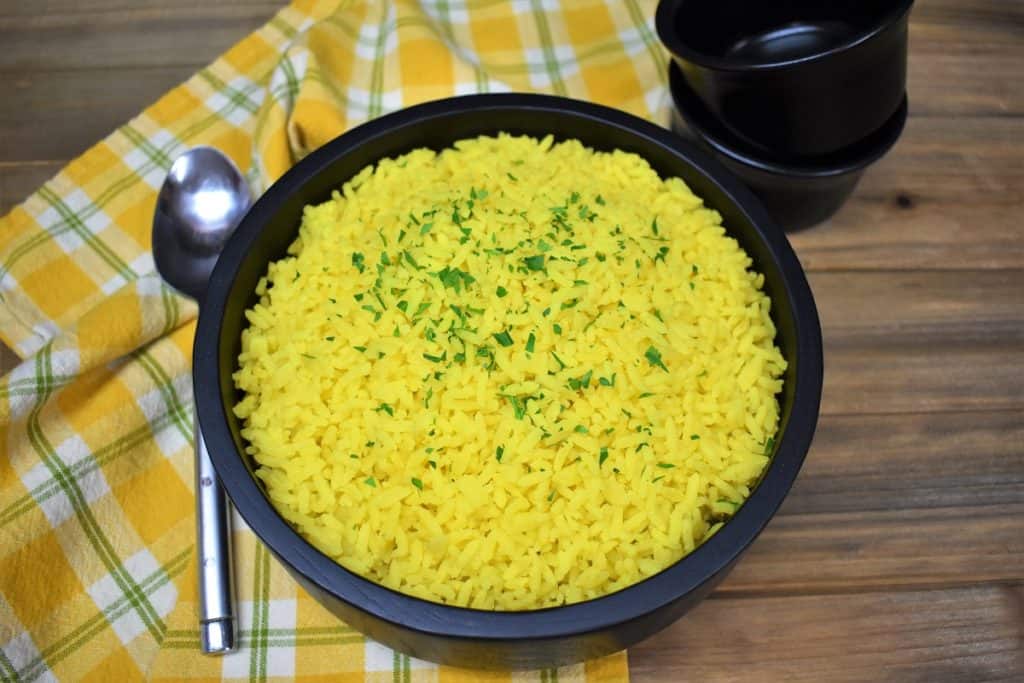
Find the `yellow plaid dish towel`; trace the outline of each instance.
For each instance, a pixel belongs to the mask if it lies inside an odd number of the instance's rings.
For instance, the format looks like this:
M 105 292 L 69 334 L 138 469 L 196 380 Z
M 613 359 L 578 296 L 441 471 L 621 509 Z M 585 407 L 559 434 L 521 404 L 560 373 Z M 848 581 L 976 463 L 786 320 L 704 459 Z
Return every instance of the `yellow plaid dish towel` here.
M 297 2 L 73 162 L 0 221 L 0 336 L 24 361 L 0 382 L 0 680 L 132 680 L 507 681 L 618 681 L 628 678 L 625 653 L 555 671 L 477 673 L 414 660 L 376 644 L 331 616 L 295 584 L 236 515 L 234 539 L 240 649 L 220 659 L 199 655 L 196 609 L 190 356 L 197 306 L 172 293 L 154 273 L 149 237 L 156 193 L 174 157 L 193 145 L 210 144 L 228 153 L 246 172 L 255 192 L 262 191 L 302 156 L 364 120 L 426 100 L 481 91 L 542 91 L 599 102 L 660 122 L 667 116 L 666 59 L 652 30 L 655 0 L 452 0 Z

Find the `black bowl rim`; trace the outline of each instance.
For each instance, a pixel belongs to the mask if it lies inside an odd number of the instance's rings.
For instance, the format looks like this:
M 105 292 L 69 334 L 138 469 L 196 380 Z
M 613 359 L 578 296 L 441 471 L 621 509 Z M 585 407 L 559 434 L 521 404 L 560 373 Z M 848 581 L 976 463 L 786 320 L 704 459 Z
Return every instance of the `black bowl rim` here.
M 908 118 L 909 102 L 905 93 L 897 109 L 878 130 L 846 148 L 822 156 L 793 159 L 775 159 L 735 135 L 711 112 L 692 89 L 678 65 L 670 61 L 669 68 L 670 93 L 674 107 L 690 129 L 718 153 L 735 163 L 774 175 L 797 178 L 818 178 L 844 175 L 860 171 L 884 156 L 895 144 L 901 136 Z
M 687 63 L 713 70 L 725 72 L 748 72 L 780 70 L 800 65 L 823 60 L 855 48 L 871 40 L 902 20 L 912 7 L 914 0 L 900 0 L 885 11 L 872 26 L 853 37 L 826 50 L 796 58 L 771 62 L 753 63 L 713 56 L 691 48 L 678 36 L 674 28 L 676 18 L 688 0 L 661 0 L 657 6 L 655 19 L 656 31 L 661 41 L 674 57 Z
M 821 331 L 812 293 L 800 264 L 784 234 L 752 193 L 711 157 L 662 128 L 621 111 L 586 102 L 545 95 L 512 93 L 462 96 L 417 105 L 370 121 L 344 134 L 304 158 L 268 189 L 244 218 L 219 259 L 200 310 L 193 355 L 193 375 L 197 413 L 207 448 L 227 493 L 244 520 L 277 558 L 320 590 L 384 622 L 434 636 L 479 641 L 531 641 L 572 636 L 613 628 L 673 603 L 708 582 L 744 552 L 771 519 L 791 487 L 811 444 L 819 411 L 823 371 Z M 403 594 L 356 575 L 310 545 L 275 511 L 247 469 L 231 435 L 219 386 L 227 370 L 217 362 L 222 320 L 234 277 L 261 230 L 293 192 L 337 159 L 370 140 L 430 120 L 468 112 L 480 115 L 510 109 L 529 115 L 568 116 L 616 128 L 654 144 L 681 159 L 721 189 L 726 196 L 751 222 L 782 274 L 784 294 L 790 303 L 796 329 L 796 356 L 800 361 L 791 416 L 761 481 L 731 521 L 693 552 L 658 574 L 616 593 L 577 604 L 519 612 L 478 610 L 435 603 Z

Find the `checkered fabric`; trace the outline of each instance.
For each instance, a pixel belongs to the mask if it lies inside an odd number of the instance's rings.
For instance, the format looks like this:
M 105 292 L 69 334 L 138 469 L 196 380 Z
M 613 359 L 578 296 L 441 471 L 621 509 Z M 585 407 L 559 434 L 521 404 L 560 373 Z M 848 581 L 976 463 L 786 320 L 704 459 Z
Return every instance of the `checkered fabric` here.
M 156 193 L 174 157 L 193 145 L 207 144 L 225 151 L 241 166 L 256 191 L 264 189 L 302 156 L 364 120 L 422 101 L 472 92 L 543 91 L 604 103 L 662 123 L 667 119 L 666 59 L 653 33 L 654 0 L 556 0 L 297 2 L 70 164 L 0 221 L 0 336 L 24 361 L 0 381 L 0 680 L 185 680 L 460 681 L 465 680 L 616 681 L 628 678 L 625 653 L 573 667 L 537 672 L 486 674 L 418 662 L 370 641 L 332 616 L 296 586 L 237 516 L 234 521 L 240 650 L 221 659 L 198 653 L 194 556 L 192 396 L 189 362 L 197 307 L 168 290 L 154 273 L 149 237 Z

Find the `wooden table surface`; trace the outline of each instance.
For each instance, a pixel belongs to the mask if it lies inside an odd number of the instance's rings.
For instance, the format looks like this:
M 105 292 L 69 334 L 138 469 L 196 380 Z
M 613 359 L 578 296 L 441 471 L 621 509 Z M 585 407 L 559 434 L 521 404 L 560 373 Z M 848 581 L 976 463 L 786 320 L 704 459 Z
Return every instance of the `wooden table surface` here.
M 779 514 L 719 590 L 687 617 L 630 651 L 634 680 L 852 680 L 935 681 L 1024 680 L 1024 3 L 1020 0 L 919 0 L 912 15 L 909 75 L 910 120 L 896 148 L 866 175 L 853 198 L 832 221 L 791 237 L 813 287 L 824 328 L 826 379 L 817 438 L 798 481 Z M 75 156 L 270 17 L 280 3 L 257 0 L 144 0 L 0 0 L 0 215 Z M 6 349 L 1 368 L 8 370 L 16 360 Z

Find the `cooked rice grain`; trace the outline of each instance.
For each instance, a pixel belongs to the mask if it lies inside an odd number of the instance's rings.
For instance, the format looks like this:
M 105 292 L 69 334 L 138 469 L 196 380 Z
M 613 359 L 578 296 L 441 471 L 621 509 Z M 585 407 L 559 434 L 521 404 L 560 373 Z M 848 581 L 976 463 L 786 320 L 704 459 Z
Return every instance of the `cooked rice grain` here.
M 719 218 L 677 178 L 663 179 L 634 154 L 594 152 L 577 142 L 501 135 L 461 141 L 439 153 L 423 149 L 367 167 L 324 204 L 306 207 L 297 240 L 259 283 L 234 380 L 245 397 L 235 408 L 259 476 L 276 508 L 311 543 L 349 569 L 396 590 L 434 601 L 486 609 L 521 610 L 577 602 L 622 589 L 670 566 L 710 536 L 741 504 L 768 463 L 767 446 L 777 429 L 784 360 L 775 344 L 769 301 L 747 255 L 723 230 Z

